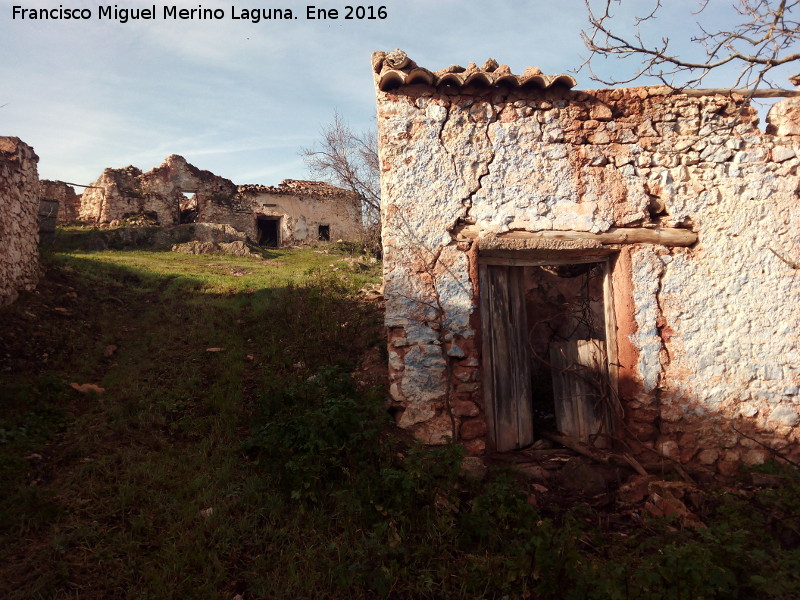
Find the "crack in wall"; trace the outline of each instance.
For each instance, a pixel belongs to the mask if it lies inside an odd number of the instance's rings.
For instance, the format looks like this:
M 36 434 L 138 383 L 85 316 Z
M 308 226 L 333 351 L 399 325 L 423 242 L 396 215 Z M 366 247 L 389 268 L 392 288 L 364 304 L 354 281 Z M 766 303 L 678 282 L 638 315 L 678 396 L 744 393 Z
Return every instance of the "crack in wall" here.
M 474 202 L 474 197 L 482 188 L 484 178 L 490 174 L 492 165 L 497 155 L 496 149 L 489 133 L 490 126 L 497 122 L 498 112 L 494 106 L 490 105 L 492 112 L 492 117 L 486 121 L 485 134 L 488 146 L 491 150 L 491 154 L 489 159 L 485 165 L 485 171 L 478 176 L 476 187 L 468 193 L 467 197 L 460 202 L 467 209 L 461 218 L 466 221 L 473 219 L 470 215 Z
M 672 257 L 673 253 L 672 249 L 668 248 L 664 253 L 657 255 L 662 264 L 662 266 L 657 276 L 657 285 L 655 295 L 658 311 L 656 327 L 661 344 L 661 350 L 659 353 L 659 361 L 661 366 L 658 389 L 661 385 L 665 376 L 666 368 L 671 361 L 671 356 L 668 347 L 668 343 L 671 337 L 671 330 L 664 316 L 664 310 L 662 297 L 663 279 L 666 273 L 667 266 L 661 258 L 664 255 Z
M 631 336 L 631 340 L 638 352 L 637 369 L 641 378 L 642 390 L 645 394 L 650 394 L 663 383 L 664 367 L 662 356 L 664 344 L 658 324 L 663 320 L 663 313 L 659 298 L 661 293 L 664 264 L 658 254 L 650 249 L 644 249 L 632 255 L 633 289 L 633 301 L 636 308 L 634 317 L 637 329 Z
M 454 177 L 458 172 L 455 155 L 449 151 L 443 139 L 443 135 L 445 128 L 450 120 L 452 104 L 444 104 L 443 107 L 445 110 L 445 118 L 443 119 L 438 132 L 438 139 L 440 144 L 447 155 L 449 155 Z

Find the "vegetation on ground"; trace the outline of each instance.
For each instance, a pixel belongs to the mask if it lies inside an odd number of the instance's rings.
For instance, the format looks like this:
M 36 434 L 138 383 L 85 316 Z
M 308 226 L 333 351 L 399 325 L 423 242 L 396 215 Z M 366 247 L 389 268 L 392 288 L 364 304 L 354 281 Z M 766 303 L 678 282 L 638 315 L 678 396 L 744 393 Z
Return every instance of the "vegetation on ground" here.
M 461 473 L 461 447 L 420 448 L 391 427 L 382 379 L 386 359 L 380 306 L 363 291 L 379 283 L 380 266 L 348 247 L 272 250 L 261 259 L 146 251 L 83 251 L 72 241 L 43 256 L 45 275 L 39 289 L 0 311 L 0 588 L 2 599 L 64 599 L 459 598 L 593 598 L 602 599 L 796 598 L 800 587 L 800 478 L 792 469 L 771 465 L 782 484 L 768 489 L 709 490 L 703 498 L 702 527 L 685 528 L 675 519 L 617 512 L 581 501 L 567 507 L 534 505 L 516 472 L 495 468 L 481 481 Z

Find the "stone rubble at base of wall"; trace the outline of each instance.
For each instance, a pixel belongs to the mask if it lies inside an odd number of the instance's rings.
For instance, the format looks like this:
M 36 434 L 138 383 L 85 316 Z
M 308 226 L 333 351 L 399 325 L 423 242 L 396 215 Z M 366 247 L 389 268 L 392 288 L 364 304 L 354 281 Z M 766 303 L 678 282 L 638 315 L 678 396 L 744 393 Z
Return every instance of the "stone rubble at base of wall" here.
M 34 290 L 39 278 L 38 243 L 39 182 L 37 169 L 38 157 L 31 147 L 15 137 L 0 137 L 0 306 L 9 304 L 17 298 L 20 292 Z
M 589 91 L 488 89 L 477 86 L 453 89 L 411 84 L 388 92 L 377 91 L 380 159 L 382 167 L 382 219 L 391 398 L 397 409 L 398 423 L 429 444 L 460 438 L 472 453 L 483 453 L 487 442 L 480 369 L 477 257 L 479 243 L 455 240 L 457 223 L 474 224 L 482 238 L 513 231 L 572 230 L 601 233 L 613 227 L 688 227 L 698 233 L 699 242 L 688 249 L 645 244 L 618 245 L 613 278 L 626 437 L 694 467 L 731 475 L 739 465 L 763 462 L 770 455 L 761 443 L 800 458 L 800 277 L 785 259 L 800 260 L 800 175 L 800 99 L 784 99 L 771 110 L 767 134 L 758 130 L 756 113 L 741 97 L 668 95 L 646 88 Z

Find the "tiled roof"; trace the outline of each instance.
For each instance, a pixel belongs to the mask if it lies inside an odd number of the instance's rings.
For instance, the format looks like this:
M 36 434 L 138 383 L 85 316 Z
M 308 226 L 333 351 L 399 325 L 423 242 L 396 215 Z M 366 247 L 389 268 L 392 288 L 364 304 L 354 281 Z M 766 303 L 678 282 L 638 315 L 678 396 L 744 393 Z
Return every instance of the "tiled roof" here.
M 372 56 L 372 62 L 377 87 L 382 91 L 392 90 L 404 85 L 419 84 L 434 86 L 442 86 L 465 87 L 473 84 L 485 87 L 497 86 L 530 87 L 545 89 L 555 86 L 573 87 L 577 85 L 575 78 L 568 74 L 552 75 L 543 75 L 538 68 L 528 67 L 522 75 L 513 75 L 507 65 L 500 65 L 493 59 L 488 59 L 480 68 L 471 62 L 467 68 L 456 65 L 434 72 L 419 66 L 400 49 L 388 53 L 374 52 Z
M 335 197 L 351 195 L 351 192 L 324 182 L 286 179 L 281 182 L 278 186 L 269 186 L 249 184 L 237 186 L 240 193 L 251 193 L 313 196 L 322 197 Z

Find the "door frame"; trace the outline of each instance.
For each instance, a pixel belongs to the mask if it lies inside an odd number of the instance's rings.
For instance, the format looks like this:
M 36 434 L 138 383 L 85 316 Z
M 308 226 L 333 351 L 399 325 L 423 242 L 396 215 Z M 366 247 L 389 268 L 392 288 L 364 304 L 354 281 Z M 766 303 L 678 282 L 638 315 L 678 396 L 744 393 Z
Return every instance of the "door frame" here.
M 571 249 L 561 252 L 550 249 L 539 251 L 534 249 L 518 250 L 489 251 L 478 256 L 479 284 L 479 305 L 481 325 L 481 367 L 484 409 L 490 446 L 497 451 L 505 451 L 513 448 L 497 449 L 497 404 L 494 400 L 495 391 L 494 386 L 498 376 L 494 366 L 491 335 L 492 331 L 491 326 L 487 321 L 490 303 L 489 292 L 489 269 L 494 266 L 509 267 L 546 266 L 593 263 L 601 263 L 603 267 L 603 299 L 604 325 L 606 340 L 606 367 L 609 386 L 615 400 L 618 401 L 618 379 L 617 328 L 614 305 L 612 279 L 617 252 L 606 248 L 592 248 L 585 252 L 577 252 Z M 614 429 L 615 411 L 609 411 L 611 431 Z

